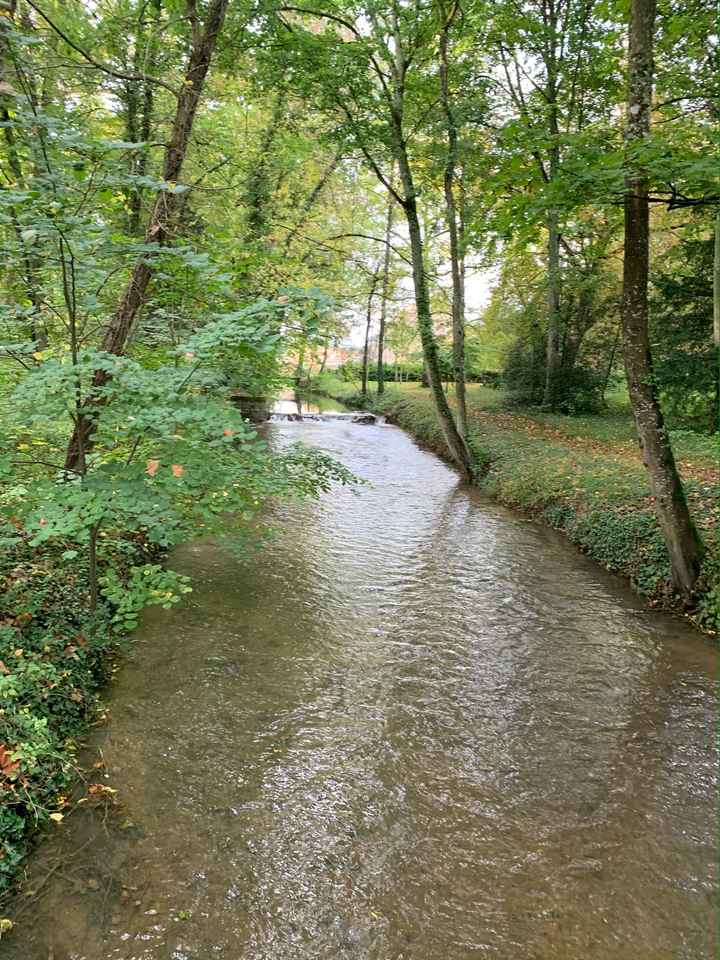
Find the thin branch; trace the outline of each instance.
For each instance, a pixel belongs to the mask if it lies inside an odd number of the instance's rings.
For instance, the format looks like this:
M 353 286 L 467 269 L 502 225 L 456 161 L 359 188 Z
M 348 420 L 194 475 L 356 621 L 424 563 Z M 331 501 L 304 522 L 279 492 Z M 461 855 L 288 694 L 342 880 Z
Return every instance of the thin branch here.
M 180 92 L 175 88 L 161 79 L 144 74 L 129 74 L 115 70 L 95 59 L 76 43 L 32 0 L 25 0 L 28 4 L 64 42 L 82 56 L 91 65 L 108 75 L 118 79 L 153 83 L 166 89 L 177 97 Z
M 358 238 L 370 240 L 384 244 L 388 247 L 401 259 L 412 266 L 412 261 L 401 252 L 392 244 L 387 241 L 383 238 L 361 233 L 345 233 L 325 238 L 330 241 L 346 238 Z

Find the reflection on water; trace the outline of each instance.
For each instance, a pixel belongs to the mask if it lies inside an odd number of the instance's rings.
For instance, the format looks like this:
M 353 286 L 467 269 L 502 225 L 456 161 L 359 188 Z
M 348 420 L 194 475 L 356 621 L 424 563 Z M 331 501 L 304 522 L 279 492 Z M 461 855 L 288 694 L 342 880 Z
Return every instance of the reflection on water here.
M 35 856 L 32 881 L 42 894 L 0 953 L 14 960 L 344 960 L 698 960 L 715 957 L 711 901 L 714 878 L 713 650 L 681 623 L 649 611 L 552 533 L 488 502 L 394 427 L 304 422 L 270 426 L 275 443 L 301 438 L 325 446 L 373 485 L 277 508 L 278 537 L 245 562 L 206 541 L 178 550 L 174 565 L 195 579 L 195 593 L 184 608 L 150 613 L 111 694 L 112 720 L 96 742 L 122 803 L 120 811 L 79 808 Z
M 273 414 L 288 415 L 310 415 L 323 413 L 332 414 L 338 414 L 344 412 L 339 404 L 333 399 L 314 394 L 310 396 L 290 391 L 284 391 L 273 405 Z

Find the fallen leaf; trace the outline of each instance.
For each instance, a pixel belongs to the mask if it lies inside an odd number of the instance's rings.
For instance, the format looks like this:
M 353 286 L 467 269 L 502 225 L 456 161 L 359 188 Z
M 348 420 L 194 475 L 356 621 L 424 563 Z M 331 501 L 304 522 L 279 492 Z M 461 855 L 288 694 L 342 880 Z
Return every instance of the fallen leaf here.
M 19 761 L 13 759 L 11 753 L 7 748 L 5 744 L 0 744 L 0 772 L 7 778 L 13 777 L 16 773 L 20 766 Z
M 88 788 L 88 794 L 95 796 L 114 796 L 118 791 L 103 784 L 91 784 Z

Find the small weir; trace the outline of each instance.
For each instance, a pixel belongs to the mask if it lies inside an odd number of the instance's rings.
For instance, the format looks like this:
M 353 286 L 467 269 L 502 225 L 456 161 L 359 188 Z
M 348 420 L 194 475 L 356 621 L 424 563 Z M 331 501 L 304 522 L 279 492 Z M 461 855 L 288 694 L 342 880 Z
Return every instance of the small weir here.
M 282 398 L 276 401 L 271 410 L 269 418 L 271 422 L 323 422 L 330 423 L 338 421 L 344 421 L 361 424 L 380 424 L 385 422 L 385 417 L 367 411 L 340 409 L 340 405 L 328 398 L 318 397 L 293 396 L 286 393 Z

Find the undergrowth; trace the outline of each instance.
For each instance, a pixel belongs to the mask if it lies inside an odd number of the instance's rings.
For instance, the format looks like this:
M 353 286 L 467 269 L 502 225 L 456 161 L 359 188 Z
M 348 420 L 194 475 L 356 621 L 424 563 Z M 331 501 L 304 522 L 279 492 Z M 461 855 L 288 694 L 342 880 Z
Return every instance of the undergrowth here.
M 98 691 L 111 675 L 115 658 L 145 601 L 140 597 L 132 611 L 116 606 L 111 583 L 106 588 L 107 595 L 92 616 L 87 611 L 87 571 L 79 561 L 63 559 L 63 545 L 32 546 L 14 530 L 0 554 L 0 810 L 0 895 L 9 889 L 29 845 L 39 828 L 62 820 L 66 797 L 75 777 L 78 740 L 99 710 Z M 119 539 L 105 546 L 116 553 L 116 567 L 129 576 L 156 569 L 145 546 L 138 541 Z

